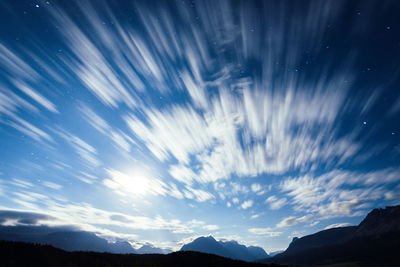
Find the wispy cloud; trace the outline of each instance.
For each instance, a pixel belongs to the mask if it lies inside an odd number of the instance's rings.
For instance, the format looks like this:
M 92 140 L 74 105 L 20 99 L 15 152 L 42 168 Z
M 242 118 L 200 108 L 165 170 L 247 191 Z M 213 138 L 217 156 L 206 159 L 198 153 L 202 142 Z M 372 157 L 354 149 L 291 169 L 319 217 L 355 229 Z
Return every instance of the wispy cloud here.
M 101 163 L 97 157 L 97 150 L 92 146 L 77 136 L 63 129 L 59 130 L 54 129 L 52 130 L 56 133 L 66 141 L 69 145 L 73 147 L 76 152 L 86 163 L 89 168 L 98 167 Z
M 263 187 L 259 184 L 255 184 L 257 183 L 251 185 L 251 190 L 254 192 L 259 192 L 262 188 Z
M 46 88 L 39 82 L 45 80 L 46 71 L 43 76 L 38 73 L 31 64 L 22 53 L 15 51 L 0 43 L 0 58 L 2 59 L 0 65 L 4 71 L 1 72 L 0 106 L 0 115 L 6 115 L 6 119 L 0 117 L 0 122 L 8 125 L 39 142 L 46 141 L 52 143 L 53 141 L 52 137 L 39 126 L 35 125 L 24 118 L 21 113 L 26 110 L 34 115 L 39 115 L 39 109 L 28 101 L 32 100 L 49 111 L 55 113 L 59 113 L 55 104 L 40 93 L 38 88 Z M 18 94 L 18 90 L 23 92 L 23 96 Z
M 246 200 L 248 201 L 244 201 L 241 205 L 240 207 L 243 209 L 247 209 L 251 207 L 252 207 L 254 202 L 251 200 Z
M 185 186 L 186 190 L 182 191 L 184 192 L 184 196 L 189 199 L 194 199 L 200 202 L 202 202 L 216 198 L 214 196 L 214 195 L 209 192 L 205 191 L 201 189 L 196 189 L 189 186 Z
M 130 142 L 132 142 L 132 139 L 126 135 L 126 134 L 119 130 L 119 131 L 112 127 L 102 118 L 86 105 L 82 103 L 79 107 L 80 112 L 81 111 L 82 115 L 87 122 L 97 130 L 112 140 L 117 147 L 121 148 L 127 152 L 130 152 L 131 148 Z
M 251 219 L 255 219 L 259 217 L 261 215 L 257 214 L 255 214 L 250 217 Z
M 85 172 L 83 172 L 81 171 L 80 173 L 76 175 L 76 179 L 77 178 L 83 182 L 88 183 L 86 184 L 91 184 L 98 179 L 97 178 L 97 177 Z
M 106 56 L 100 49 L 92 39 L 95 36 L 86 35 L 84 32 L 72 18 L 61 9 L 54 7 L 48 10 L 58 27 L 65 29 L 62 32 L 65 41 L 74 56 L 62 58 L 64 63 L 98 99 L 108 106 L 117 107 L 119 103 L 124 103 L 132 108 L 137 104 L 132 92 L 133 85 L 142 87 L 142 83 L 133 69 L 129 67 L 129 62 L 126 61 L 122 53 L 124 49 L 110 50 L 112 56 Z M 93 30 L 92 33 L 102 40 L 106 47 L 110 48 L 114 45 L 121 48 L 119 44 L 113 44 L 114 40 L 121 39 L 120 35 L 115 36 L 111 31 L 98 25 L 103 25 L 96 12 L 91 5 L 87 3 L 78 5 L 77 13 L 79 11 L 88 23 L 87 25 Z M 123 79 L 116 73 L 119 71 L 126 74 Z M 112 58 L 118 59 L 118 64 L 112 59 Z M 130 45 L 134 44 L 132 39 Z M 130 51 L 129 48 L 124 51 Z
M 30 182 L 25 180 L 19 179 L 13 178 L 15 179 L 11 179 L 13 180 L 9 182 L 16 186 L 20 187 L 25 188 L 33 187 L 33 184 Z
M 53 189 L 58 190 L 62 189 L 63 186 L 59 184 L 49 181 L 44 181 L 42 184 L 47 187 Z
M 252 234 L 261 235 L 262 235 L 270 237 L 278 237 L 283 233 L 281 232 L 273 231 L 273 229 L 271 228 L 251 228 L 247 230 Z
M 61 203 L 54 199 L 40 197 L 40 194 L 28 191 L 23 194 L 17 195 L 18 199 L 17 203 L 31 210 L 31 212 L 20 211 L 16 210 L 0 211 L 0 224 L 6 223 L 15 225 L 26 224 L 36 225 L 40 223 L 51 226 L 71 225 L 86 231 L 91 231 L 104 236 L 121 238 L 130 241 L 135 241 L 137 235 L 131 234 L 131 235 L 120 232 L 111 231 L 107 229 L 110 225 L 120 227 L 122 222 L 125 229 L 138 230 L 166 230 L 176 234 L 189 234 L 193 233 L 195 229 L 202 229 L 214 231 L 220 228 L 216 225 L 207 224 L 204 222 L 195 220 L 184 222 L 176 219 L 172 220 L 167 220 L 159 215 L 153 217 L 139 216 L 134 216 L 117 212 L 108 211 L 96 208 L 87 203 L 68 203 L 70 204 Z M 33 204 L 23 205 L 29 203 L 39 202 L 46 207 L 46 216 L 39 212 L 41 208 Z
M 8 78 L 14 78 L 23 79 L 31 81 L 36 81 L 40 76 L 33 68 L 13 51 L 2 44 L 0 44 L 0 49 L 1 53 L 0 54 L 1 62 L 3 62 L 2 66 L 8 71 Z
M 43 130 L 40 129 L 29 122 L 21 118 L 17 117 L 15 117 L 15 122 L 13 121 L 9 122 L 8 124 L 12 127 L 24 134 L 25 134 L 30 137 L 39 142 L 41 142 L 45 140 L 52 143 L 54 142 L 53 138 L 47 133 Z
M 391 191 L 389 185 L 395 183 L 400 180 L 400 173 L 398 169 L 389 168 L 383 170 L 364 173 L 355 171 L 336 170 L 314 177 L 311 175 L 307 175 L 295 178 L 288 178 L 281 182 L 280 187 L 282 191 L 286 193 L 297 210 L 302 210 L 316 213 L 323 218 L 342 216 L 354 216 L 361 215 L 360 212 L 353 212 L 366 207 L 367 203 L 383 198 L 385 192 Z M 349 189 L 345 186 L 356 186 L 355 188 Z
M 268 203 L 271 210 L 277 210 L 284 206 L 286 204 L 287 200 L 286 198 L 277 199 L 275 196 L 270 196 L 264 201 L 267 203 Z
M 313 216 L 311 215 L 305 215 L 299 218 L 292 216 L 287 217 L 283 219 L 281 219 L 283 220 L 276 225 L 279 228 L 291 226 L 293 226 L 299 223 L 305 222 L 309 222 L 311 221 Z
M 293 216 L 288 217 L 284 218 L 281 222 L 277 224 L 277 227 L 281 227 L 292 226 L 298 223 L 297 220 L 297 218 Z
M 253 176 L 265 173 L 279 174 L 292 170 L 303 170 L 312 169 L 321 164 L 341 164 L 355 155 L 360 149 L 359 143 L 353 142 L 351 135 L 344 138 L 335 138 L 335 131 L 333 122 L 338 115 L 344 96 L 337 93 L 319 93 L 289 92 L 283 95 L 271 95 L 264 93 L 246 93 L 242 95 L 235 95 L 221 89 L 219 97 L 212 99 L 210 103 L 211 109 L 206 111 L 202 115 L 193 109 L 181 106 L 173 106 L 167 110 L 145 109 L 146 119 L 142 120 L 133 115 L 127 116 L 125 120 L 135 136 L 140 139 L 149 151 L 161 161 L 179 160 L 180 164 L 170 166 L 170 174 L 177 180 L 184 183 L 190 184 L 194 181 L 205 183 L 222 179 L 226 179 L 232 175 L 243 176 Z M 258 106 L 264 113 L 250 111 L 249 107 Z M 252 99 L 255 103 L 246 108 L 246 99 Z M 300 126 L 299 134 L 293 136 L 292 131 Z M 196 164 L 200 166 L 195 172 L 191 166 Z M 321 129 L 317 135 L 314 131 L 316 127 Z M 252 139 L 259 141 L 251 143 Z M 262 137 L 259 132 L 265 133 Z M 250 91 L 244 88 L 244 92 Z
M 393 115 L 399 112 L 400 110 L 400 97 L 397 99 L 396 99 L 394 103 L 390 109 L 388 113 L 389 115 Z
M 335 228 L 342 227 L 354 226 L 350 223 L 335 223 L 337 224 L 332 224 L 325 227 L 324 230 Z
M 206 225 L 202 227 L 206 230 L 213 231 L 214 231 L 219 229 L 219 226 L 215 225 Z
M 169 158 L 169 155 L 173 155 L 178 160 L 183 163 L 189 163 L 189 155 L 194 152 L 203 150 L 213 142 L 211 137 L 208 133 L 206 123 L 202 117 L 192 109 L 176 106 L 166 111 L 150 110 L 146 110 L 147 119 L 146 124 L 136 117 L 132 115 L 125 118 L 126 122 L 132 131 L 147 147 L 158 159 L 165 160 Z
M 39 93 L 38 92 L 19 81 L 14 81 L 14 85 L 23 92 L 38 103 L 50 111 L 55 113 L 59 113 L 55 105 Z
M 0 114 L 15 117 L 19 109 L 23 110 L 24 109 L 28 110 L 32 112 L 38 112 L 37 108 L 11 91 L 2 89 L 0 89 Z

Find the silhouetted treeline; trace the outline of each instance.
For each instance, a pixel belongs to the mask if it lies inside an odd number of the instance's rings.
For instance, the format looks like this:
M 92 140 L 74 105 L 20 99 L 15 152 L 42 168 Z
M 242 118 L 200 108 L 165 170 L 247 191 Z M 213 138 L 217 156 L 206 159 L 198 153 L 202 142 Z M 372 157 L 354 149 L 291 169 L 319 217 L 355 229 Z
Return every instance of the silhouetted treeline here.
M 175 252 L 167 255 L 157 254 L 147 254 L 143 255 L 133 254 L 116 254 L 106 253 L 84 252 L 68 252 L 46 245 L 34 244 L 19 242 L 0 241 L 0 266 L 95 266 L 144 266 L 148 267 L 157 266 L 171 266 L 177 267 L 182 266 L 188 266 L 192 267 L 201 266 L 254 266 L 280 266 L 274 264 L 268 265 L 257 263 L 251 263 L 229 259 L 214 255 L 195 252 Z

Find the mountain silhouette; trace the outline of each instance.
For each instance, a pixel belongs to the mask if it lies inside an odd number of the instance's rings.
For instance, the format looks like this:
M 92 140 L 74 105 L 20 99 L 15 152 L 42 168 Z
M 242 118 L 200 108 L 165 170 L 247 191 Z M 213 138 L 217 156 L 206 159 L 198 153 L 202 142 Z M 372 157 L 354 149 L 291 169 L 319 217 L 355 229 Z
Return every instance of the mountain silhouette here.
M 228 251 L 222 247 L 222 245 L 211 236 L 207 236 L 209 237 L 200 237 L 189 243 L 182 246 L 181 251 L 193 251 L 206 253 L 218 255 L 224 257 L 228 257 L 230 256 Z
M 393 232 L 400 232 L 400 205 L 397 206 L 387 207 L 384 209 L 375 209 L 369 213 L 363 221 L 358 226 L 354 236 L 371 236 Z
M 118 241 L 114 243 L 108 243 L 108 244 L 111 249 L 111 251 L 110 252 L 118 254 L 125 254 L 138 253 L 131 245 L 129 242 L 123 241 Z
M 107 252 L 111 252 L 112 250 L 106 240 L 99 237 L 92 233 L 81 231 L 66 231 L 62 232 L 57 232 L 51 233 L 46 235 L 41 238 L 40 243 L 45 244 L 49 244 L 55 247 L 68 251 L 84 251 Z
M 325 246 L 333 245 L 341 243 L 345 241 L 355 232 L 357 227 L 353 226 L 348 227 L 342 227 L 325 230 L 319 232 L 314 234 L 305 236 L 301 238 L 294 239 L 284 253 L 287 254 L 294 254 L 310 249 Z
M 189 243 L 182 246 L 181 251 L 193 251 L 206 253 L 213 254 L 224 257 L 234 259 L 248 261 L 253 261 L 261 259 L 268 257 L 268 254 L 262 248 L 253 246 L 247 247 L 244 245 L 242 245 L 235 241 L 219 241 L 215 240 L 211 235 L 207 237 L 200 237 Z
M 141 254 L 167 254 L 172 252 L 172 250 L 167 249 L 163 249 L 155 247 L 149 244 L 145 244 L 147 245 L 144 245 L 138 249 L 137 248 L 136 253 Z
M 112 243 L 90 232 L 84 231 L 80 231 L 66 227 L 29 226 L 0 226 L 0 240 L 26 242 L 51 245 L 66 251 L 82 251 L 105 252 L 122 254 L 137 253 L 141 254 L 148 253 L 159 253 L 164 254 L 172 252 L 170 251 L 157 248 L 148 244 L 136 251 L 131 245 L 131 244 L 125 241 L 119 241 Z
M 347 266 L 400 266 L 400 256 L 397 251 L 400 246 L 400 205 L 383 209 L 375 209 L 369 213 L 363 221 L 358 226 L 348 227 L 340 227 L 321 231 L 317 233 L 294 239 L 287 249 L 282 253 L 278 254 L 273 257 L 262 260 L 262 262 L 271 262 L 280 264 L 312 266 L 314 265 L 343 264 Z M 362 265 L 351 265 L 356 263 Z
M 277 250 L 279 251 L 275 251 L 269 252 L 269 256 L 271 257 L 275 257 L 274 256 L 284 252 L 284 250 Z
M 268 255 L 264 249 L 260 247 L 256 246 L 248 246 L 247 249 L 252 256 L 257 259 L 261 259 L 267 257 L 271 256 L 269 255 Z

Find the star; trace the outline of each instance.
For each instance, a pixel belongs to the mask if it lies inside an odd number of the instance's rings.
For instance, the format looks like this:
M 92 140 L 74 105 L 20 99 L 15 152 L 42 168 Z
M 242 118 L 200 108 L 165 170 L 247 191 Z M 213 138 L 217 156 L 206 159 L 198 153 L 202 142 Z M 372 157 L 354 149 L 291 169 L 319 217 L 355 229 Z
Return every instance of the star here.
M 34 6 L 37 8 L 41 7 L 37 4 Z
M 389 30 L 392 28 L 389 26 L 387 26 L 386 29 Z
M 366 125 L 367 123 L 368 122 L 364 121 L 363 124 Z

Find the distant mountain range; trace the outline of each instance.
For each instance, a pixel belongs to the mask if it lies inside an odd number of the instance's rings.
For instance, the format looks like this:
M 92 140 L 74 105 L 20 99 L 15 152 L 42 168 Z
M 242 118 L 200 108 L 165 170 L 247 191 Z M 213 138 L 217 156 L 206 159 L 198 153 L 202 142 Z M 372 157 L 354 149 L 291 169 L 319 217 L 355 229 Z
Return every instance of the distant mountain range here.
M 217 241 L 211 236 L 198 238 L 182 247 L 180 252 L 170 254 L 164 257 L 155 255 L 168 253 L 172 251 L 159 249 L 147 243 L 138 249 L 134 249 L 128 242 L 119 242 L 111 243 L 93 233 L 83 231 L 79 231 L 64 227 L 30 226 L 0 226 L 0 240 L 7 240 L 0 242 L 3 248 L 15 247 L 16 251 L 10 251 L 16 260 L 20 256 L 17 248 L 20 247 L 26 250 L 27 255 L 33 255 L 36 250 L 48 250 L 55 255 L 59 254 L 71 260 L 81 260 L 80 255 L 84 258 L 91 258 L 106 261 L 118 262 L 117 266 L 124 266 L 125 261 L 132 262 L 143 260 L 152 266 L 162 266 L 163 262 L 172 266 L 175 260 L 179 262 L 183 259 L 193 261 L 194 266 L 201 266 L 200 261 L 211 266 L 213 261 L 220 262 L 229 266 L 246 266 L 244 262 L 232 261 L 211 255 L 212 254 L 235 260 L 240 260 L 249 262 L 256 261 L 263 263 L 303 266 L 332 265 L 339 266 L 400 266 L 400 255 L 397 250 L 400 246 L 400 205 L 383 209 L 373 209 L 358 226 L 332 228 L 299 238 L 294 238 L 288 248 L 281 253 L 275 253 L 271 258 L 261 247 L 246 246 L 234 241 Z M 8 241 L 16 241 L 50 245 L 68 251 L 88 251 L 127 254 L 152 254 L 143 258 L 126 255 L 118 255 L 85 253 L 81 254 L 68 254 L 50 248 L 20 243 L 14 246 Z M 58 262 L 59 258 L 55 257 L 54 262 Z
M 276 255 L 284 252 L 284 250 L 280 250 L 276 251 L 272 251 L 268 253 L 269 257 L 274 257 Z
M 138 249 L 136 251 L 137 254 L 165 254 L 172 253 L 173 251 L 168 249 L 164 249 L 158 248 L 148 244 L 144 245 Z
M 213 254 L 228 258 L 246 261 L 254 261 L 269 257 L 267 253 L 261 247 L 251 246 L 247 247 L 238 243 L 235 241 L 219 241 L 215 240 L 211 235 L 207 237 L 200 237 L 189 243 L 182 246 L 181 251 L 193 251 Z
M 134 249 L 131 244 L 125 241 L 112 243 L 90 232 L 73 230 L 66 228 L 58 227 L 36 226 L 0 226 L 0 240 L 26 242 L 51 245 L 58 248 L 68 251 L 82 251 L 105 252 L 121 254 L 126 254 L 133 253 L 138 254 L 153 253 L 166 254 L 172 252 L 171 250 L 166 250 L 154 247 L 148 244 L 144 245 L 138 249 Z
M 373 266 L 400 266 L 400 254 L 397 252 L 400 247 L 400 205 L 383 209 L 375 209 L 369 213 L 363 221 L 357 226 L 333 228 L 299 238 L 295 238 L 289 246 L 284 252 L 263 260 L 260 262 L 265 262 L 282 264 L 311 266 L 316 265 L 340 263 L 352 264 L 359 263 L 363 266 L 366 264 Z

